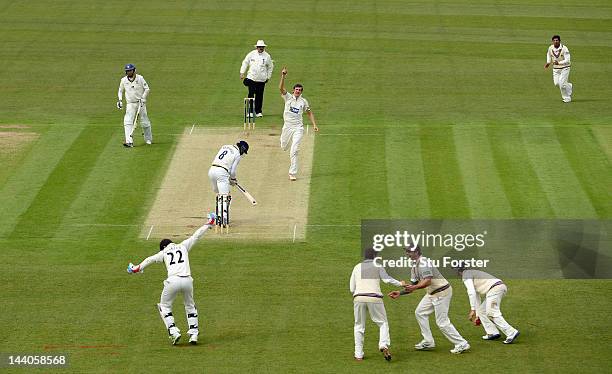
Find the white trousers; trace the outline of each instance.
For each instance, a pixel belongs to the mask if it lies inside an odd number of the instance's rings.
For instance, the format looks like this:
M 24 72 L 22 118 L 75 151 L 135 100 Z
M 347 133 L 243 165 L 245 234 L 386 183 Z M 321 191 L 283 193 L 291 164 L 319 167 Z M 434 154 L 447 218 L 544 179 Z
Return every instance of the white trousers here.
M 553 79 L 554 85 L 559 87 L 561 94 L 562 100 L 565 102 L 571 102 L 571 96 L 573 91 L 573 87 L 572 83 L 569 83 L 568 78 L 569 80 L 570 67 L 562 69 L 553 69 Z
M 168 278 L 164 282 L 164 286 L 158 306 L 160 314 L 169 334 L 174 334 L 180 332 L 174 322 L 174 317 L 172 313 L 172 305 L 178 293 L 183 295 L 185 311 L 187 315 L 187 321 L 189 326 L 188 335 L 198 335 L 199 333 L 197 310 L 193 298 L 193 281 L 192 277 L 185 277 L 173 276 Z
M 502 299 L 508 291 L 506 285 L 498 285 L 487 292 L 485 300 L 477 307 L 476 312 L 487 334 L 491 335 L 498 334 L 500 329 L 506 336 L 510 336 L 516 333 L 516 329 L 510 325 L 507 322 L 502 315 L 500 308 Z
M 286 151 L 291 144 L 290 153 L 290 163 L 289 174 L 296 175 L 298 171 L 298 157 L 299 147 L 304 131 L 303 127 L 295 128 L 297 127 L 290 127 L 284 126 L 282 130 L 280 141 L 280 145 L 283 151 Z
M 135 118 L 139 103 L 126 103 L 126 111 L 124 117 L 124 123 L 125 143 L 133 143 L 132 133 L 134 130 L 134 118 Z M 140 111 L 139 115 L 138 120 L 140 124 L 143 129 L 145 142 L 146 141 L 152 142 L 152 137 L 151 124 L 147 112 L 146 105 L 143 105 Z
M 215 166 L 211 166 L 209 170 L 208 175 L 210 181 L 214 192 L 218 194 L 229 194 L 230 190 L 230 174 L 224 169 L 220 167 Z
M 458 332 L 448 317 L 448 311 L 450 306 L 450 302 L 452 298 L 452 288 L 449 288 L 447 292 L 443 291 L 444 296 L 438 296 L 435 294 L 431 296 L 427 294 L 422 298 L 415 311 L 416 318 L 421 330 L 421 334 L 426 342 L 434 343 L 434 339 L 429 324 L 429 315 L 435 312 L 436 323 L 439 329 L 448 340 L 456 346 L 467 342 Z
M 378 345 L 380 349 L 390 346 L 390 342 L 389 325 L 387 320 L 386 311 L 383 303 L 358 302 L 354 302 L 354 316 L 355 320 L 354 327 L 355 351 L 354 355 L 357 358 L 363 358 L 364 353 L 363 348 L 366 320 L 366 308 L 369 313 L 372 320 L 375 324 L 379 326 L 379 341 Z

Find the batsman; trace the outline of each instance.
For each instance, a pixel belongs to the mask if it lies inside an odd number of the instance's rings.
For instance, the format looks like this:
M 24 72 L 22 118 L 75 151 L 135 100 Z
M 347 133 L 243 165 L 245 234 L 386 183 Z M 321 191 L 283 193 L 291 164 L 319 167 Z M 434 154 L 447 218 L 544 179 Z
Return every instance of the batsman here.
M 149 87 L 143 76 L 135 73 L 136 67 L 132 64 L 127 64 L 124 69 L 126 75 L 121 79 L 118 91 L 117 109 L 121 110 L 123 107 L 123 95 L 125 91 L 126 109 L 124 117 L 124 126 L 125 142 L 122 144 L 127 148 L 132 148 L 134 143 L 133 139 L 133 135 L 137 122 L 140 122 L 143 129 L 144 140 L 147 145 L 152 145 L 152 137 L 151 124 L 147 114 L 146 101 L 150 91 Z
M 237 185 L 236 170 L 239 162 L 240 162 L 242 155 L 246 155 L 249 149 L 248 142 L 242 140 L 232 145 L 223 145 L 214 158 L 208 174 L 213 190 L 216 194 L 216 203 L 217 225 L 229 231 L 231 197 L 230 192 L 230 185 Z

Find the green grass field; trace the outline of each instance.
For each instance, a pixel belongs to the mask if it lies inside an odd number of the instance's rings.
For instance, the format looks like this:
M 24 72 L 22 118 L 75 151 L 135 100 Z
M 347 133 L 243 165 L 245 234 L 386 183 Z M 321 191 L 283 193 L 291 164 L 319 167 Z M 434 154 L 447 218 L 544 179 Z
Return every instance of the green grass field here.
M 19 133 L 37 133 L 37 137 L 16 150 L 0 152 L 0 227 L 3 336 L 0 353 L 69 353 L 70 368 L 58 371 L 88 372 L 605 372 L 611 368 L 611 280 L 540 280 L 506 279 L 510 290 L 502 308 L 507 319 L 521 330 L 522 336 L 514 346 L 480 341 L 481 332 L 465 319 L 469 306 L 462 282 L 452 279 L 455 290 L 450 315 L 457 329 L 473 344 L 470 353 L 456 356 L 447 353 L 451 346 L 432 324 L 438 347 L 434 352 L 415 352 L 411 347 L 421 339 L 413 311 L 421 295 L 386 302 L 391 330 L 393 361 L 387 364 L 376 350 L 377 328 L 368 321 L 364 362 L 353 362 L 353 315 L 348 283 L 352 267 L 360 261 L 360 220 L 378 218 L 549 218 L 612 219 L 612 78 L 612 3 L 608 0 L 502 1 L 303 1 L 298 3 L 226 1 L 131 2 L 115 1 L 0 1 L 0 130 L 19 140 Z M 239 79 L 240 62 L 257 39 L 265 39 L 277 68 L 267 86 L 261 128 L 282 125 L 282 102 L 276 91 L 281 66 L 289 67 L 288 83 L 302 82 L 321 129 L 316 139 L 306 243 L 201 241 L 190 255 L 201 328 L 201 345 L 170 347 L 156 308 L 166 271 L 161 264 L 150 268 L 141 276 L 127 276 L 124 267 L 156 252 L 157 243 L 139 239 L 143 223 L 167 169 L 179 136 L 187 126 L 240 126 L 244 88 Z M 124 63 L 133 62 L 152 88 L 148 104 L 155 145 L 123 150 L 122 113 L 115 109 L 116 94 Z M 574 102 L 564 105 L 550 75 L 543 67 L 550 37 L 558 32 L 571 51 Z M 179 328 L 186 330 L 181 300 L 174 304 Z M 209 165 L 194 165 L 194 173 L 206 173 Z

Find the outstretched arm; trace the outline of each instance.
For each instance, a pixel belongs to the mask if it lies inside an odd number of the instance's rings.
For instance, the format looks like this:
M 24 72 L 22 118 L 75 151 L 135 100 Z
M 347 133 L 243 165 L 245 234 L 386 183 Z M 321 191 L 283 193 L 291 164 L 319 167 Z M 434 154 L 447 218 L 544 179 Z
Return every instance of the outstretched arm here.
M 285 88 L 285 80 L 287 72 L 287 68 L 286 67 L 283 67 L 282 71 L 281 69 L 281 77 L 279 85 L 280 94 L 284 96 L 287 92 Z
M 182 242 L 181 241 L 181 245 L 185 247 L 189 252 L 194 244 L 203 236 L 205 232 L 215 224 L 216 217 L 214 213 L 208 213 L 208 222 L 204 225 L 197 229 L 192 236 Z
M 148 266 L 153 263 L 160 262 L 164 261 L 163 260 L 164 256 L 163 252 L 160 251 L 160 252 L 154 255 L 148 257 L 139 264 L 138 265 L 134 265 L 131 263 L 129 263 L 127 271 L 129 273 L 137 273 L 141 272 Z

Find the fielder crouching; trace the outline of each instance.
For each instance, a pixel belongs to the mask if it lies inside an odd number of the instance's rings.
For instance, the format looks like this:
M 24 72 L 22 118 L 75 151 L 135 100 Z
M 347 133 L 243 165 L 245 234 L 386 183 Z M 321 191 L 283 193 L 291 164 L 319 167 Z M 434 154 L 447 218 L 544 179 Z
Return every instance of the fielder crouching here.
M 507 336 L 503 344 L 511 344 L 521 333 L 509 324 L 502 315 L 500 308 L 502 299 L 507 292 L 507 288 L 503 281 L 483 271 L 474 269 L 467 269 L 463 267 L 457 267 L 456 269 L 461 276 L 467 291 L 471 308 L 468 317 L 477 326 L 476 320 L 478 317 L 487 335 L 482 336 L 482 340 L 495 340 L 501 337 L 499 329 Z M 480 300 L 482 295 L 485 299 L 481 304 Z
M 364 261 L 356 265 L 352 272 L 350 280 L 350 291 L 353 295 L 354 311 L 354 331 L 355 347 L 354 358 L 359 361 L 363 360 L 364 355 L 363 348 L 366 318 L 366 310 L 368 311 L 373 322 L 379 326 L 379 350 L 383 353 L 384 357 L 387 361 L 391 360 L 391 354 L 389 350 L 390 342 L 389 326 L 383 301 L 383 295 L 380 288 L 380 280 L 398 287 L 405 286 L 405 283 L 390 277 L 383 267 L 375 266 L 373 260 L 377 253 L 371 248 L 367 248 L 364 254 Z

